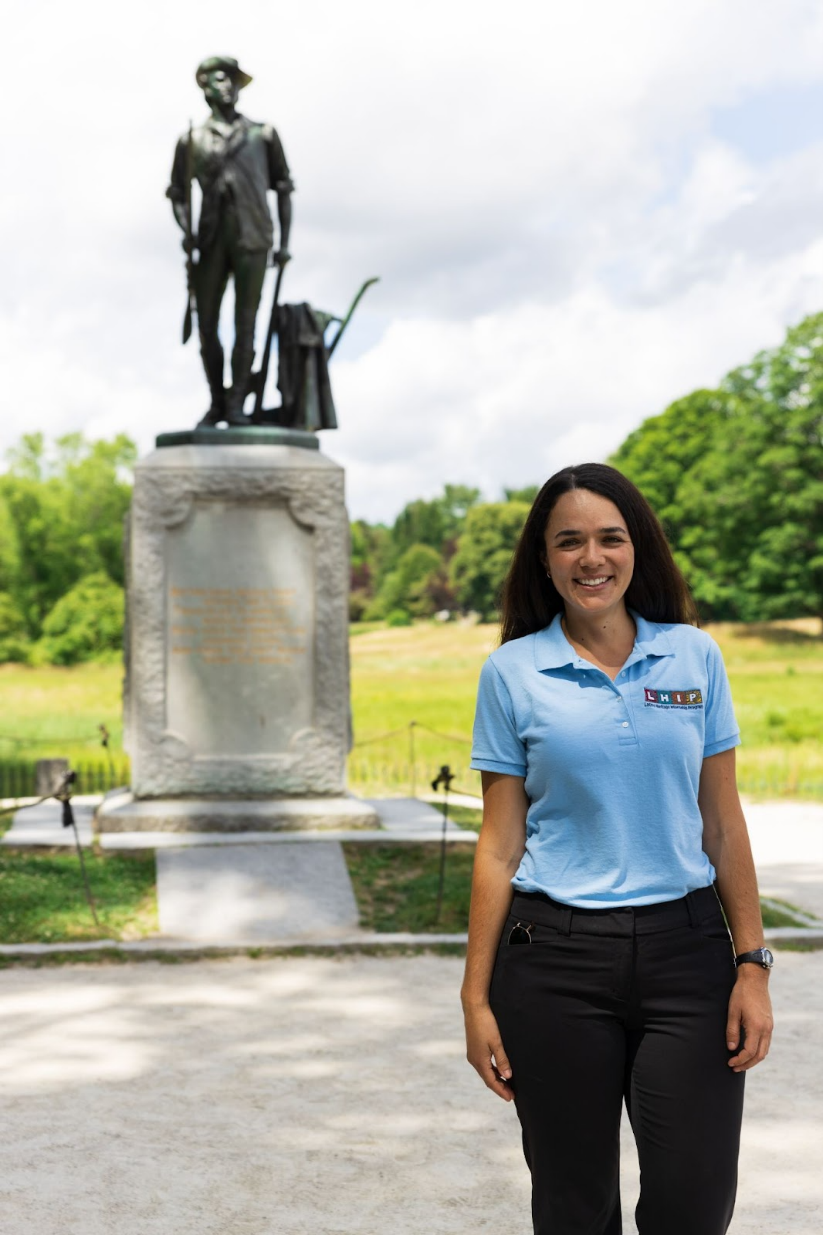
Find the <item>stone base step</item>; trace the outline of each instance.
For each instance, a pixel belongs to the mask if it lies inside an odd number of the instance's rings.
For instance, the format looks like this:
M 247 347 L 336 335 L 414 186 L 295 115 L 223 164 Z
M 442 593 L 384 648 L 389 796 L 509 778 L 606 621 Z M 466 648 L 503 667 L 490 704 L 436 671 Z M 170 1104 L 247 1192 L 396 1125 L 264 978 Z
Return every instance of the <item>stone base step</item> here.
M 373 805 L 350 795 L 305 799 L 210 799 L 206 798 L 136 799 L 130 792 L 117 791 L 107 794 L 96 813 L 96 827 L 101 834 L 143 831 L 165 833 L 223 833 L 305 830 L 353 830 L 363 828 L 380 828 L 378 815 Z

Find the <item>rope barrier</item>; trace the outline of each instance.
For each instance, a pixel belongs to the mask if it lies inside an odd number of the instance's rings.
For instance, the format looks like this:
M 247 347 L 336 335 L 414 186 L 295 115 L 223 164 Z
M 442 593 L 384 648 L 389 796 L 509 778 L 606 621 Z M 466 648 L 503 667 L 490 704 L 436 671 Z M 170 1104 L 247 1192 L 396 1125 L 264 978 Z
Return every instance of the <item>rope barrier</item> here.
M 32 808 L 40 805 L 55 795 L 50 793 L 33 802 L 19 803 L 13 806 L 0 809 L 0 817 L 9 814 L 14 814 L 21 810 Z
M 428 733 L 442 740 L 446 741 L 455 742 L 470 746 L 472 745 L 471 739 L 441 733 L 420 722 L 411 722 L 419 728 L 424 730 Z
M 455 742 L 466 745 L 471 746 L 471 739 L 454 735 L 443 734 L 418 721 L 411 721 L 404 727 L 360 741 L 354 742 L 352 749 L 354 749 L 407 734 L 415 728 L 420 729 L 444 741 Z
M 352 749 L 368 745 L 407 733 L 407 727 L 402 728 L 392 731 L 367 739 L 353 743 Z

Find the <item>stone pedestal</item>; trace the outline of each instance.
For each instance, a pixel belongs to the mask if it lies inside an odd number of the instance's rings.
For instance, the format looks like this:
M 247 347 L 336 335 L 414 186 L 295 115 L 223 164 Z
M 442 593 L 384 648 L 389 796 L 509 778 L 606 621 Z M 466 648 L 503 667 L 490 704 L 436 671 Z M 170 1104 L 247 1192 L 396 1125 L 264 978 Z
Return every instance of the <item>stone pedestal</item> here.
M 202 827 L 203 799 L 227 800 L 341 798 L 345 793 L 345 765 L 350 733 L 348 661 L 348 520 L 344 504 L 343 469 L 318 451 L 291 445 L 169 445 L 138 462 L 128 527 L 125 744 L 130 755 L 134 803 L 160 799 L 201 799 L 194 812 Z M 147 827 L 145 810 L 135 811 L 134 828 Z M 374 826 L 374 812 L 364 807 L 363 826 Z M 122 807 L 111 830 L 124 830 Z M 99 815 L 100 830 L 107 830 L 105 807 Z

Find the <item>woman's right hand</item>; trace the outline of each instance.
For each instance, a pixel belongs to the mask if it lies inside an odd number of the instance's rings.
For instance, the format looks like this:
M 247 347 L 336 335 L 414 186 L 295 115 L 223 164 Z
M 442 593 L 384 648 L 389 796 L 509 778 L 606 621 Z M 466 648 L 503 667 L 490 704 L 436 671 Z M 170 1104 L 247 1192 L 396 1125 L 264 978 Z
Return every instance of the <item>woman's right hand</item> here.
M 488 1088 L 506 1101 L 511 1101 L 514 1095 L 509 1083 L 512 1071 L 502 1043 L 496 1019 L 489 1004 L 464 1007 L 467 1048 L 467 1059 L 476 1070 Z

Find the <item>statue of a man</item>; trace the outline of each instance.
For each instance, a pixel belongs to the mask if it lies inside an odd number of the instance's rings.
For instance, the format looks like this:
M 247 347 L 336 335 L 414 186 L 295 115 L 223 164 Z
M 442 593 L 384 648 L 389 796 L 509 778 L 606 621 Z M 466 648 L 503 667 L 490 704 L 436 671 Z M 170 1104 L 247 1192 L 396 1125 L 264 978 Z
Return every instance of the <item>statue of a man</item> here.
M 203 362 L 211 394 L 211 406 L 200 423 L 205 425 L 224 420 L 229 424 L 248 424 L 243 410 L 254 358 L 254 329 L 268 258 L 275 237 L 266 193 L 272 188 L 277 196 L 280 242 L 274 261 L 282 267 L 287 262 L 293 186 L 280 140 L 272 125 L 253 122 L 235 111 L 239 91 L 252 80 L 231 57 L 211 57 L 200 63 L 196 75 L 212 114 L 203 125 L 191 129 L 177 143 L 169 190 L 175 217 L 186 237 L 184 245 L 191 260 L 196 250 L 200 257 L 191 271 Z M 235 282 L 235 339 L 231 358 L 232 386 L 224 390 L 224 356 L 218 333 L 220 308 L 230 274 Z M 196 237 L 191 216 L 191 180 L 196 178 L 202 191 L 202 203 Z

